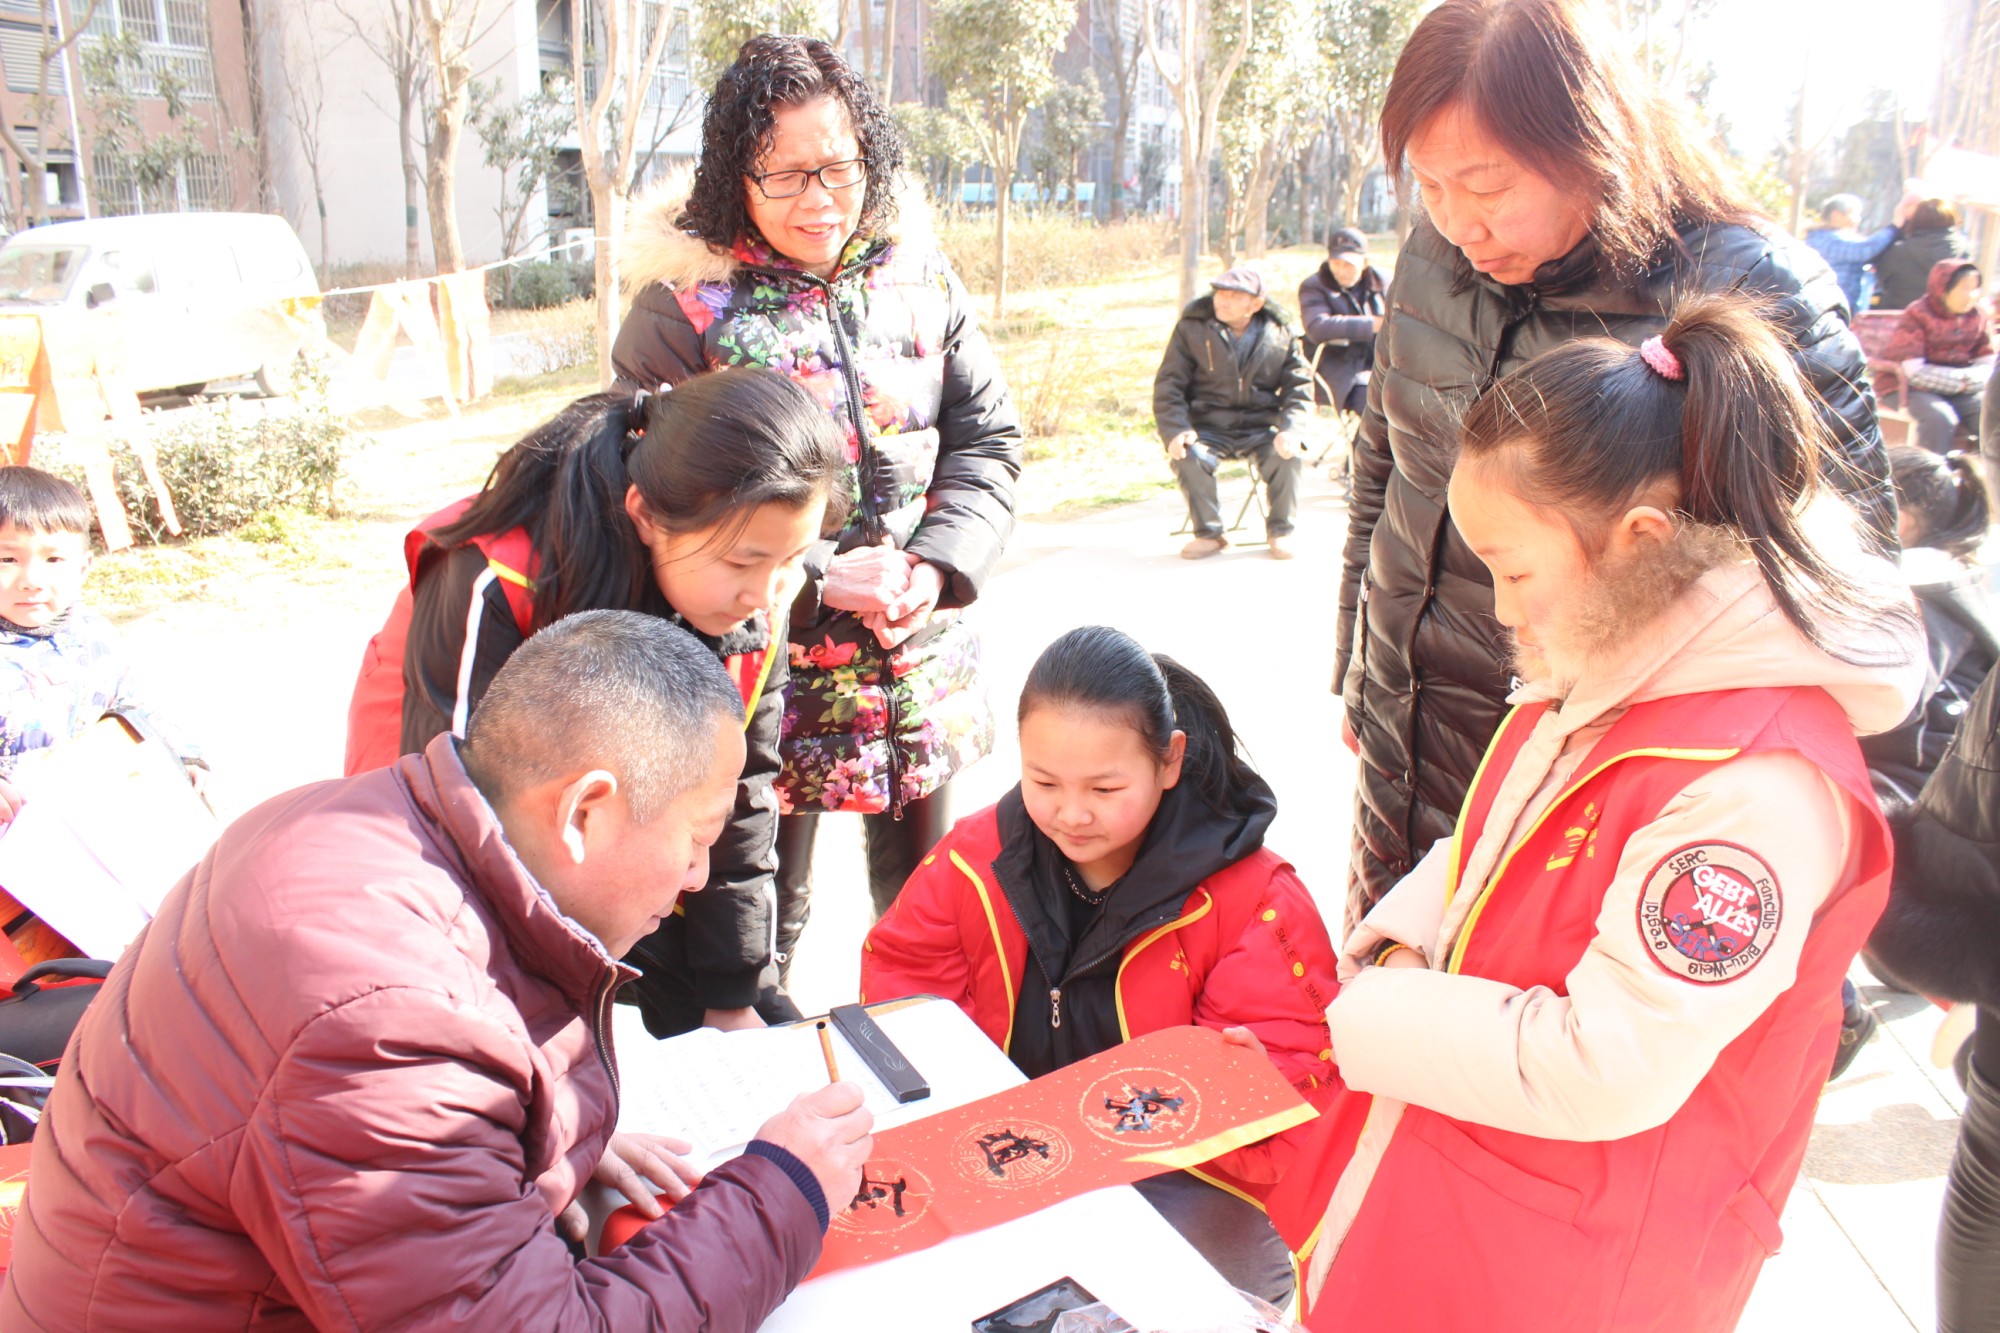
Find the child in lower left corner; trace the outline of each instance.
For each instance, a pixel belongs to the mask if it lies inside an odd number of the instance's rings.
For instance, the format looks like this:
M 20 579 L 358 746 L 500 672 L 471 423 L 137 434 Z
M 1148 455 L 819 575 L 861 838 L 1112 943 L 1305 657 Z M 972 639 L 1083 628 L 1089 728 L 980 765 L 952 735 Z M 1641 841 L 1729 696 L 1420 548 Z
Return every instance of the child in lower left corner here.
M 1149 1033 L 1184 1024 L 1211 1027 L 1239 1045 L 1257 1045 L 1310 1103 L 1326 1101 L 1334 1078 L 1324 1010 L 1336 991 L 1333 948 L 1321 914 L 1293 869 L 1263 842 L 1278 808 L 1272 789 L 1243 761 L 1223 705 L 1199 676 L 1114 629 L 1090 626 L 1067 633 L 1041 654 L 1017 706 L 1023 780 L 993 807 L 962 819 L 919 867 L 864 944 L 861 979 L 863 1002 L 927 993 L 952 1000 L 1032 1079 Z M 1294 1287 L 1290 1254 L 1263 1212 L 1261 1199 L 1287 1170 L 1304 1125 L 1186 1170 L 1138 1182 L 1139 1191 L 1234 1285 L 1282 1306 Z
M 74 485 L 41 469 L 25 466 L 0 466 L 0 825 L 11 823 L 25 800 L 23 767 L 38 752 L 70 742 L 107 714 L 129 719 L 142 736 L 160 739 L 183 765 L 198 789 L 207 768 L 198 751 L 154 713 L 137 685 L 129 656 L 109 622 L 81 606 L 84 578 L 89 566 L 91 510 L 85 497 Z

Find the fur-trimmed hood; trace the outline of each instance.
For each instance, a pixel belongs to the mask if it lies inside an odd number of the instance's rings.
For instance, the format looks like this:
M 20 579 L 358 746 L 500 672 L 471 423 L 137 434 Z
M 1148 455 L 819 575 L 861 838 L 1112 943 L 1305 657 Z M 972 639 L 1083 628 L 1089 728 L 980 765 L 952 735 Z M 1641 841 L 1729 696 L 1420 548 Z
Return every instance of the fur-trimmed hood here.
M 692 190 L 694 168 L 692 164 L 673 170 L 630 202 L 620 262 L 622 287 L 629 294 L 657 284 L 678 288 L 732 278 L 744 264 L 736 255 L 674 225 Z M 885 232 L 885 238 L 899 246 L 936 247 L 934 213 L 920 181 L 906 174 L 898 179 L 896 211 Z

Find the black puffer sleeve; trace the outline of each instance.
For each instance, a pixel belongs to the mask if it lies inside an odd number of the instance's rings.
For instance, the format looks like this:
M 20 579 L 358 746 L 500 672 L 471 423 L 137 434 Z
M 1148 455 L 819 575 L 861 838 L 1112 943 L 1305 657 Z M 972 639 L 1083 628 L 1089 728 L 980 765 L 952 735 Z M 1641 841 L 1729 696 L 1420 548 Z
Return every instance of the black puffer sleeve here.
M 1335 693 L 1344 693 L 1354 650 L 1358 613 L 1375 528 L 1383 513 L 1389 479 L 1396 467 L 1389 443 L 1389 430 L 1380 399 L 1387 377 L 1377 376 L 1370 380 L 1366 403 L 1353 450 L 1352 492 L 1349 504 L 1349 525 L 1342 555 L 1342 576 L 1338 595 L 1336 659 L 1332 688 Z M 1385 323 L 1384 336 L 1394 336 L 1390 326 Z M 1350 706 L 1358 696 L 1350 695 Z
M 1846 493 L 1889 551 L 1897 550 L 1897 507 L 1877 418 L 1877 406 L 1864 351 L 1848 322 L 1845 297 L 1826 261 L 1801 240 L 1783 235 L 1767 235 L 1746 227 L 1728 227 L 1702 233 L 1708 243 L 1736 253 L 1728 258 L 1716 257 L 1724 266 L 1739 258 L 1745 267 L 1740 288 L 1775 301 L 1801 373 L 1820 399 L 1822 415 L 1842 463 L 1829 479 Z
M 779 746 L 789 665 L 782 617 L 770 639 L 771 668 L 745 728 L 746 762 L 738 781 L 732 818 L 710 853 L 710 875 L 704 891 L 681 899 L 687 927 L 687 954 L 695 997 L 708 1009 L 748 1008 L 758 998 L 760 974 L 771 958 L 776 864 L 777 797 L 774 786 L 781 765 Z
M 653 392 L 663 384 L 678 384 L 707 368 L 701 336 L 693 328 L 669 288 L 655 283 L 638 292 L 614 342 L 612 358 L 616 386 L 629 390 L 641 387 Z
M 939 455 L 927 496 L 928 510 L 905 549 L 948 574 L 941 607 L 971 604 L 999 562 L 1014 526 L 1014 486 L 1019 475 L 1022 455 L 1021 424 L 997 360 L 972 311 L 970 298 L 955 274 L 946 269 L 947 303 L 944 341 L 944 380 L 938 420 Z
M 1900 986 L 2000 1011 L 2000 670 L 1987 676 L 1961 720 L 1953 744 L 1911 808 L 1892 819 L 1896 851 L 1889 903 L 1867 944 L 1870 964 Z

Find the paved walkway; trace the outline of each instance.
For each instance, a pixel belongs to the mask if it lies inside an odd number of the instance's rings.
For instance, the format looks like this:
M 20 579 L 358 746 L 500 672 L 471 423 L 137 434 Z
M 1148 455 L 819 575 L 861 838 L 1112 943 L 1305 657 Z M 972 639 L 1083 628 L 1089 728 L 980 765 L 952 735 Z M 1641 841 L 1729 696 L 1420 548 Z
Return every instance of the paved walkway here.
M 1346 860 L 1354 762 L 1338 740 L 1339 705 L 1329 690 L 1343 510 L 1330 484 L 1308 479 L 1296 561 L 1275 563 L 1253 546 L 1193 565 L 1177 559 L 1179 504 L 1169 497 L 1058 525 L 1024 524 L 1012 544 L 1004 573 L 977 610 L 1000 727 L 1001 749 L 957 783 L 958 809 L 969 812 L 996 799 L 1017 777 L 1011 709 L 1029 664 L 1052 637 L 1078 624 L 1113 623 L 1202 673 L 1224 699 L 1252 757 L 1282 800 L 1271 843 L 1297 866 L 1331 920 L 1338 920 Z M 1932 1068 L 1928 1052 L 1939 1014 L 1924 1001 L 1880 989 L 1857 965 L 1855 976 L 1885 1027 L 1823 1101 L 1804 1177 L 1784 1214 L 1784 1251 L 1767 1266 L 1742 1328 L 1756 1332 L 1875 1333 L 1933 1328 L 1932 1250 L 1941 1193 L 1962 1100 L 1950 1073 Z M 240 809 L 268 794 L 338 771 L 346 700 L 361 649 L 394 594 L 393 565 L 385 561 L 359 573 L 361 585 L 299 596 L 276 621 L 247 632 L 225 609 L 192 605 L 165 610 L 127 629 L 204 731 L 231 807 Z M 807 1011 L 852 998 L 867 915 L 857 820 L 833 819 L 822 831 L 816 869 L 817 902 L 793 980 Z M 1225 507 L 1244 484 L 1224 474 Z

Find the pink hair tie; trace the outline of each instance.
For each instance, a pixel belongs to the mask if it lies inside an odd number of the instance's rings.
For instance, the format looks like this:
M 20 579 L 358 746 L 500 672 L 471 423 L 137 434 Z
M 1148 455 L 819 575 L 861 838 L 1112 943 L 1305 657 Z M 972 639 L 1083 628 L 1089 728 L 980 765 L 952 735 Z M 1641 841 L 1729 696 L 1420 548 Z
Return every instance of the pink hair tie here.
M 1643 341 L 1639 348 L 1640 357 L 1653 371 L 1668 381 L 1679 382 L 1685 378 L 1683 365 L 1680 360 L 1665 344 L 1661 336 L 1653 336 Z

